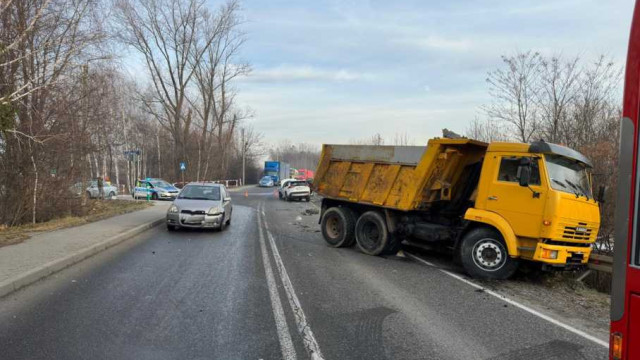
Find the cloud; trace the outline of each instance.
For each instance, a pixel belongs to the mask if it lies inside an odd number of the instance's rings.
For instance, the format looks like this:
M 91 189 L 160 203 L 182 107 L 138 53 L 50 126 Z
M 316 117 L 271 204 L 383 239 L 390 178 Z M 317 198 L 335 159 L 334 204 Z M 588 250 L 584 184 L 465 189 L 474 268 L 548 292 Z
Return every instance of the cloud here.
M 464 39 L 451 39 L 435 35 L 431 35 L 424 37 L 414 37 L 402 38 L 394 41 L 395 43 L 421 49 L 448 51 L 466 51 L 471 49 L 472 45 L 471 41 Z
M 309 81 L 349 82 L 353 81 L 373 79 L 373 74 L 357 72 L 345 69 L 325 69 L 317 67 L 309 66 L 280 65 L 272 68 L 254 70 L 253 72 L 243 79 L 243 81 L 250 82 L 286 82 Z

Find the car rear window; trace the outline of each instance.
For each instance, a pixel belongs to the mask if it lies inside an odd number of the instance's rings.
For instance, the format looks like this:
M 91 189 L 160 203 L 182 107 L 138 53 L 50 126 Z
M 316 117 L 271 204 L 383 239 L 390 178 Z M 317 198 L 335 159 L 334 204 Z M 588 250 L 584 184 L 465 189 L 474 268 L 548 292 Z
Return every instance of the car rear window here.
M 180 199 L 203 200 L 220 200 L 220 187 L 216 186 L 189 185 L 188 185 L 182 189 L 178 198 Z
M 306 182 L 302 181 L 298 181 L 294 182 L 292 182 L 291 181 L 290 186 L 308 186 L 308 184 Z

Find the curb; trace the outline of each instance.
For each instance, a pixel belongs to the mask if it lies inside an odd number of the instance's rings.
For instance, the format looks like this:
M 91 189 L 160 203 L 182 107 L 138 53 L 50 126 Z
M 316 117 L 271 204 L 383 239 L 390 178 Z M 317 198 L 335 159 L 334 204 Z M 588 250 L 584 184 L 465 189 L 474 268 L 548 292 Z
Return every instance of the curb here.
M 80 262 L 103 251 L 135 236 L 164 222 L 164 217 L 159 219 L 140 225 L 110 238 L 102 242 L 68 255 L 64 257 L 50 262 L 14 277 L 0 283 L 0 298 L 8 295 L 22 288 Z

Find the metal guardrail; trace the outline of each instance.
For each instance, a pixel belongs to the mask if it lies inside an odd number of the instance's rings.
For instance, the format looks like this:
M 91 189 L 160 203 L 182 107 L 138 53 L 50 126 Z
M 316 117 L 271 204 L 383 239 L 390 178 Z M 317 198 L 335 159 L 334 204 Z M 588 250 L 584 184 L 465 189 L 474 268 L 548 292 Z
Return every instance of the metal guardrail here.
M 612 267 L 613 257 L 604 255 L 595 254 L 591 254 L 589 260 L 588 265 L 589 269 L 603 272 L 608 273 L 612 273 Z

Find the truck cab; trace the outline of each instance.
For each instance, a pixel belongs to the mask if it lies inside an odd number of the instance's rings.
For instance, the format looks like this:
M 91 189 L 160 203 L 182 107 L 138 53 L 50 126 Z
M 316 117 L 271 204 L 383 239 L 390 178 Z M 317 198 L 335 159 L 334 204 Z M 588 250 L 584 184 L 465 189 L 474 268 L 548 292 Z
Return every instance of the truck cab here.
M 464 217 L 468 221 L 486 223 L 498 229 L 504 238 L 509 256 L 542 262 L 549 268 L 557 267 L 570 268 L 586 264 L 597 235 L 600 222 L 598 202 L 593 196 L 591 178 L 591 162 L 581 154 L 569 148 L 540 141 L 531 144 L 511 143 L 493 143 L 489 145 L 483 163 L 474 207 L 467 210 Z

